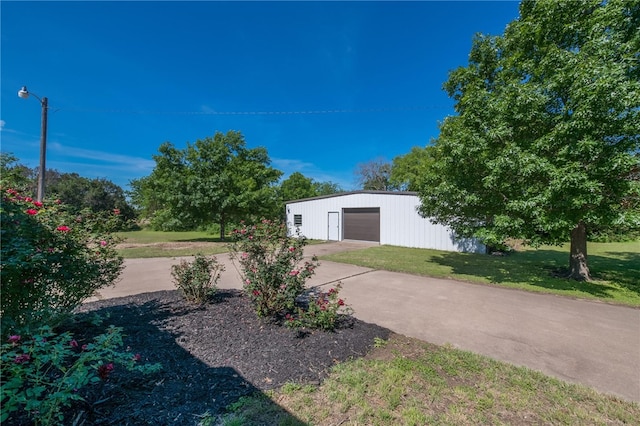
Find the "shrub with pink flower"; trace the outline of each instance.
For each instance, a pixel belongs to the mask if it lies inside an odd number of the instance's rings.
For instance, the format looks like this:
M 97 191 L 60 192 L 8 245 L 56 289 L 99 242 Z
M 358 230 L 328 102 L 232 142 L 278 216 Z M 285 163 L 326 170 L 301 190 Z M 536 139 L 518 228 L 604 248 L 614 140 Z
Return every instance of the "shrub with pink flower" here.
M 5 336 L 44 324 L 53 325 L 99 289 L 112 284 L 118 277 L 122 269 L 122 259 L 115 250 L 116 236 L 106 231 L 103 218 L 83 218 L 79 224 L 75 217 L 66 212 L 64 205 L 46 200 L 39 202 L 23 196 L 16 189 L 7 189 L 0 192 L 3 198 L 0 208 L 2 239 L 0 261 L 0 284 L 1 288 L 0 309 L 1 316 L 0 335 Z
M 63 407 L 70 408 L 77 401 L 82 401 L 86 405 L 91 405 L 92 401 L 84 399 L 92 393 L 85 392 L 85 388 L 110 378 L 111 374 L 116 372 L 116 366 L 128 371 L 135 371 L 147 374 L 161 370 L 161 364 L 140 364 L 141 354 L 133 355 L 128 349 L 123 351 L 122 329 L 112 326 L 107 331 L 81 346 L 69 332 L 57 334 L 48 326 L 44 326 L 25 336 L 11 335 L 0 347 L 0 359 L 2 366 L 2 379 L 0 383 L 0 395 L 2 395 L 2 409 L 0 413 L 0 424 L 15 424 L 13 416 L 22 417 L 21 413 L 26 413 L 35 424 L 42 425 L 72 424 L 73 419 L 65 419 Z
M 297 328 L 301 328 L 320 329 L 330 331 L 335 329 L 341 316 L 352 315 L 353 310 L 345 304 L 344 300 L 339 297 L 339 292 L 343 284 L 339 283 L 335 287 L 326 292 L 318 291 L 311 293 L 306 307 L 298 307 L 295 315 L 289 315 L 285 323 L 288 327 Z
M 242 223 L 240 228 L 233 231 L 232 258 L 239 263 L 243 276 L 245 293 L 251 300 L 257 314 L 263 317 L 284 318 L 285 314 L 294 310 L 297 298 L 304 292 L 306 280 L 312 276 L 319 264 L 315 256 L 307 260 L 303 259 L 303 249 L 307 242 L 305 238 L 299 235 L 294 237 L 289 235 L 285 224 L 269 220 L 263 220 L 255 225 L 249 225 Z

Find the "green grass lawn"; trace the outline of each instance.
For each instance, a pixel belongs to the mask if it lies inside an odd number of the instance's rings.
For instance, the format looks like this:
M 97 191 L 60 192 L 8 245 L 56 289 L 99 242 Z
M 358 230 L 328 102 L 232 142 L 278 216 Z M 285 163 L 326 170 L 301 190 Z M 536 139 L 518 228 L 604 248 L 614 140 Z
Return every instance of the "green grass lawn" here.
M 149 244 L 154 243 L 183 242 L 221 242 L 219 235 L 213 235 L 204 231 L 181 231 L 173 232 L 155 231 L 144 229 L 144 230 L 124 232 L 117 233 L 117 235 L 129 243 Z
M 118 250 L 119 254 L 126 258 L 178 257 L 183 256 L 192 256 L 196 254 L 209 255 L 213 255 L 223 253 L 228 251 L 227 242 L 222 242 L 219 237 L 202 231 L 168 232 L 145 230 L 140 231 L 122 232 L 117 234 L 123 241 Z
M 389 341 L 376 342 L 377 347 L 368 357 L 336 365 L 327 379 L 319 385 L 291 383 L 277 390 L 242 399 L 228 407 L 228 413 L 222 418 L 201 414 L 199 425 L 329 425 L 518 424 L 639 424 L 640 405 L 601 394 L 587 387 L 566 383 L 537 372 L 445 346 L 441 347 L 401 336 L 395 336 Z M 508 256 L 492 256 L 384 246 L 334 254 L 321 259 L 356 264 L 373 268 L 461 280 L 575 297 L 594 298 L 609 302 L 640 306 L 640 243 L 589 243 L 589 260 L 594 282 L 584 283 L 558 278 L 556 273 L 568 264 L 568 247 L 547 247 L 523 250 Z M 148 244 L 121 250 L 125 257 L 178 256 L 199 253 L 214 254 L 227 251 L 227 244 L 204 232 L 172 232 L 139 231 L 120 234 L 128 244 Z M 181 243 L 198 243 L 199 247 L 186 249 L 178 248 Z
M 139 231 L 121 232 L 116 235 L 123 240 L 117 252 L 125 258 L 139 258 L 172 257 L 192 256 L 196 254 L 213 255 L 228 252 L 231 237 L 227 236 L 227 241 L 221 241 L 218 235 L 213 235 L 203 231 L 166 232 L 162 231 L 141 230 Z M 308 244 L 319 244 L 325 242 L 317 240 L 307 240 Z
M 569 258 L 569 247 L 544 246 L 538 249 L 529 248 L 506 256 L 499 256 L 386 246 L 373 247 L 361 250 L 333 254 L 320 258 L 332 261 L 355 264 L 371 268 L 496 285 L 533 291 L 558 294 L 573 297 L 596 299 L 608 302 L 640 306 L 640 242 L 629 242 L 625 243 L 588 243 L 588 259 L 591 272 L 594 280 L 590 282 L 579 282 L 558 277 L 558 272 L 567 267 Z
M 389 341 L 376 342 L 380 346 L 365 358 L 336 365 L 327 379 L 319 386 L 290 383 L 278 390 L 242 399 L 227 409 L 231 412 L 215 423 L 225 425 L 423 425 L 427 424 L 450 425 L 495 424 L 637 424 L 640 417 L 640 405 L 602 394 L 583 386 L 567 383 L 526 368 L 518 367 L 447 346 L 440 347 L 403 336 L 394 335 Z M 214 424 L 213 419 L 205 419 L 201 425 Z

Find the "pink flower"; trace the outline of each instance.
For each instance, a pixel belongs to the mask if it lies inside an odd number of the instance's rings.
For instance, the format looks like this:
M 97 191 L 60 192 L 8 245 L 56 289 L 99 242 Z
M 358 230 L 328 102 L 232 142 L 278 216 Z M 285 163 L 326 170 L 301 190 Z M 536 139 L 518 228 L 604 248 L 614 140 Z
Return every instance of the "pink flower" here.
M 243 254 L 242 252 L 242 256 L 241 254 L 242 259 L 247 259 L 248 257 L 248 253 L 244 252 Z
M 23 355 L 16 356 L 16 357 L 14 360 L 15 363 L 19 364 L 27 362 L 31 359 L 29 354 L 21 354 Z
M 71 340 L 70 345 L 73 348 L 77 348 L 79 346 L 77 341 L 74 339 L 75 340 Z
M 290 271 L 289 275 L 292 276 L 296 276 L 300 273 L 299 272 L 298 270 L 294 270 Z
M 13 344 L 15 344 L 20 341 L 21 337 L 20 335 L 10 335 L 8 339 L 9 342 Z
M 38 211 L 34 209 L 30 209 L 26 210 L 26 212 L 28 215 L 37 215 L 38 213 Z
M 291 252 L 295 251 L 295 248 L 294 247 L 290 247 L 288 248 L 289 252 Z
M 106 380 L 107 379 L 109 374 L 114 370 L 114 365 L 111 363 L 107 364 L 99 365 L 98 370 L 98 375 L 102 380 Z
M 32 202 L 34 200 L 30 197 L 26 197 L 25 199 L 24 197 L 24 201 L 28 202 Z
M 120 215 L 121 212 L 120 209 L 117 208 L 113 209 L 114 216 L 115 215 Z
M 338 300 L 338 305 L 340 306 L 344 306 L 344 301 L 341 299 Z
M 107 245 L 107 242 L 103 240 L 100 242 L 100 245 L 104 247 L 105 246 Z
M 245 279 L 245 284 L 248 285 L 252 282 L 248 279 Z
M 56 204 L 60 205 L 62 202 L 60 199 L 56 199 L 55 201 L 55 205 Z
M 71 230 L 68 226 L 64 225 L 60 225 L 62 226 L 58 226 L 56 229 L 61 232 L 69 232 Z
M 39 201 L 35 201 L 33 202 L 34 206 L 38 207 L 42 207 L 43 205 L 43 203 Z
M 253 292 L 252 292 L 254 296 L 259 296 L 260 294 L 261 293 L 257 290 L 253 290 Z
M 133 362 L 138 361 L 141 359 L 141 355 L 138 353 L 136 353 L 132 358 Z

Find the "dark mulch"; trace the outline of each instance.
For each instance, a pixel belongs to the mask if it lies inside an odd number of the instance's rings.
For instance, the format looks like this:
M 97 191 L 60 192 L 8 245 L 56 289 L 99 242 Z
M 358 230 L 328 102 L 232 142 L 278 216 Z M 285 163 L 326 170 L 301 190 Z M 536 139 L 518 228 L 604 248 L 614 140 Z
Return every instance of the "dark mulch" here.
M 88 402 L 75 409 L 75 415 L 86 425 L 195 425 L 204 413 L 219 414 L 229 405 L 243 396 L 278 387 L 288 382 L 319 383 L 334 364 L 365 355 L 372 348 L 375 337 L 387 338 L 389 330 L 351 318 L 344 318 L 336 332 L 317 331 L 305 334 L 259 319 L 253 311 L 248 300 L 236 291 L 220 291 L 212 302 L 202 306 L 186 303 L 177 291 L 164 291 L 90 303 L 82 306 L 71 331 L 85 339 L 103 332 L 111 324 L 124 328 L 125 344 L 134 353 L 140 353 L 145 363 L 162 363 L 163 371 L 147 376 L 117 370 L 103 383 L 90 390 L 86 395 Z M 95 313 L 107 319 L 99 326 L 90 325 Z

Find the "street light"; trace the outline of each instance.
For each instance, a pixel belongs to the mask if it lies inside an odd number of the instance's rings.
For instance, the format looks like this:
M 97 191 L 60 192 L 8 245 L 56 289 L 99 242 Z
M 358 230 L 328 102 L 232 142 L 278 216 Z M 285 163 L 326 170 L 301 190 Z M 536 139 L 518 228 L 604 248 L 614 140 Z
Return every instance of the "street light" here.
M 41 128 L 40 160 L 37 193 L 37 201 L 42 202 L 44 195 L 45 178 L 46 168 L 46 148 L 47 126 L 48 98 L 44 97 L 41 98 L 34 94 L 29 92 L 26 86 L 23 86 L 18 92 L 18 96 L 23 99 L 27 99 L 31 94 L 40 101 L 42 109 Z

